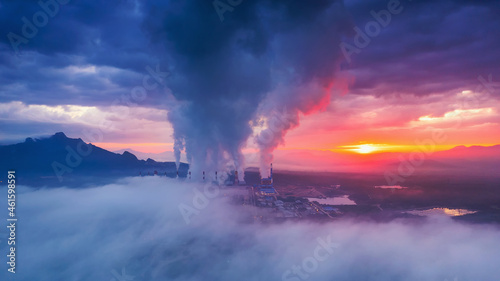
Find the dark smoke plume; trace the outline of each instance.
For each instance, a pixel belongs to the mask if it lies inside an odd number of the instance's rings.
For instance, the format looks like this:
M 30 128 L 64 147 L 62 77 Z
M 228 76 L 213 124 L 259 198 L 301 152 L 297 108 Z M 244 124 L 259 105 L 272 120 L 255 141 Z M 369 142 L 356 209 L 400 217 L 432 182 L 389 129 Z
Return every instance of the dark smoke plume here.
M 222 22 L 211 1 L 174 1 L 169 3 L 150 5 L 148 18 L 144 25 L 156 47 L 164 51 L 163 58 L 170 67 L 171 71 L 169 86 L 178 103 L 170 109 L 168 119 L 173 124 L 177 161 L 184 148 L 195 176 L 201 174 L 201 170 L 212 171 L 225 168 L 230 165 L 237 169 L 242 169 L 244 160 L 241 150 L 254 132 L 252 126 L 259 120 L 263 121 L 264 131 L 268 129 L 271 112 L 286 113 L 294 118 L 282 118 L 285 122 L 273 130 L 270 137 L 257 136 L 257 142 L 262 154 L 262 164 L 268 164 L 273 150 L 281 143 L 287 130 L 298 125 L 300 113 L 308 114 L 325 107 L 329 103 L 331 90 L 335 85 L 335 75 L 338 70 L 340 37 L 349 26 L 343 3 L 339 1 L 262 1 L 244 1 L 225 13 Z

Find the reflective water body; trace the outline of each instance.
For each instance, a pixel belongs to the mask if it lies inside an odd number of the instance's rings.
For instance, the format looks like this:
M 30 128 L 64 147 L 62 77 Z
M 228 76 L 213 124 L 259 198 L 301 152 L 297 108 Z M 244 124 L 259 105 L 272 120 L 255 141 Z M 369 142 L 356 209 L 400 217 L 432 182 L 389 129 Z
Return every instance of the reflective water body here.
M 394 185 L 390 186 L 386 185 L 381 185 L 383 186 L 375 186 L 375 188 L 388 189 L 405 189 L 408 187 L 403 187 L 399 185 Z
M 422 210 L 418 210 L 408 211 L 407 213 L 416 215 L 425 216 L 451 216 L 449 217 L 459 216 L 476 213 L 476 211 L 473 211 L 465 209 L 459 209 L 439 208 L 431 208 L 433 209 Z
M 356 205 L 356 204 L 353 200 L 349 199 L 347 195 L 344 195 L 344 196 L 328 198 L 323 199 L 317 198 L 308 198 L 309 202 L 316 201 L 320 204 L 331 205 Z

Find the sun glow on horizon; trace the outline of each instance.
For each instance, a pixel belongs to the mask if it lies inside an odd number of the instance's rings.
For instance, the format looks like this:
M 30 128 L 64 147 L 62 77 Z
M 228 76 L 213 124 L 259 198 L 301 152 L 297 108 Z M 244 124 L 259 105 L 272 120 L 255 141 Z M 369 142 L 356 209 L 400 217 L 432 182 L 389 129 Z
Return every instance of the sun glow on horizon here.
M 353 150 L 355 151 L 362 154 L 373 153 L 371 152 L 377 151 L 377 148 L 374 146 L 370 144 L 361 144 L 363 145 L 359 145 L 359 147 Z
M 353 152 L 359 154 L 371 154 L 389 152 L 407 152 L 419 149 L 415 146 L 411 145 L 400 145 L 386 144 L 366 143 L 362 143 L 357 145 L 350 145 L 340 146 L 340 151 Z
M 381 150 L 380 147 L 380 145 L 374 144 L 361 144 L 357 145 L 354 145 L 342 146 L 343 149 L 361 154 L 367 154 L 371 153 L 378 152 Z

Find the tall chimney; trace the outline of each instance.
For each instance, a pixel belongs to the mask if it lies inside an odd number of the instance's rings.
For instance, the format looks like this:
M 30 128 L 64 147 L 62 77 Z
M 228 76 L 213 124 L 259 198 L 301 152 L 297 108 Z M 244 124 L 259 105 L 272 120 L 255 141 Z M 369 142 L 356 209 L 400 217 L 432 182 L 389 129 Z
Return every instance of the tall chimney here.
M 205 171 L 203 171 L 203 181 L 205 181 Z
M 273 184 L 273 173 L 272 162 L 270 165 L 270 174 L 271 184 Z

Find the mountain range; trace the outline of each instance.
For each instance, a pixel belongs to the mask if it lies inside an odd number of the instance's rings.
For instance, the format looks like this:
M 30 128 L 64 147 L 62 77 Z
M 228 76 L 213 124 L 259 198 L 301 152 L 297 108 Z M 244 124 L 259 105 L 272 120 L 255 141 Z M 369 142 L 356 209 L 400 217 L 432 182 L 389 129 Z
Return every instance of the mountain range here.
M 175 158 L 174 151 L 167 151 L 156 153 L 150 153 L 138 151 L 130 148 L 124 148 L 126 149 L 121 149 L 113 151 L 114 153 L 123 154 L 124 152 L 128 152 L 134 154 L 138 159 L 147 160 L 148 158 L 156 160 L 156 161 L 167 162 L 173 161 Z M 184 156 L 181 160 L 181 161 L 185 161 Z
M 59 132 L 49 137 L 37 139 L 29 138 L 21 143 L 0 146 L 0 171 L 15 170 L 18 177 L 26 184 L 47 185 L 56 183 L 61 185 L 88 182 L 101 178 L 107 178 L 157 174 L 176 178 L 178 172 L 179 177 L 186 177 L 189 166 L 185 163 L 180 163 L 178 170 L 174 162 L 158 162 L 152 159 L 140 160 L 133 154 L 127 151 L 120 154 L 111 152 L 96 146 L 90 143 L 86 143 L 81 139 L 68 138 L 64 133 Z

